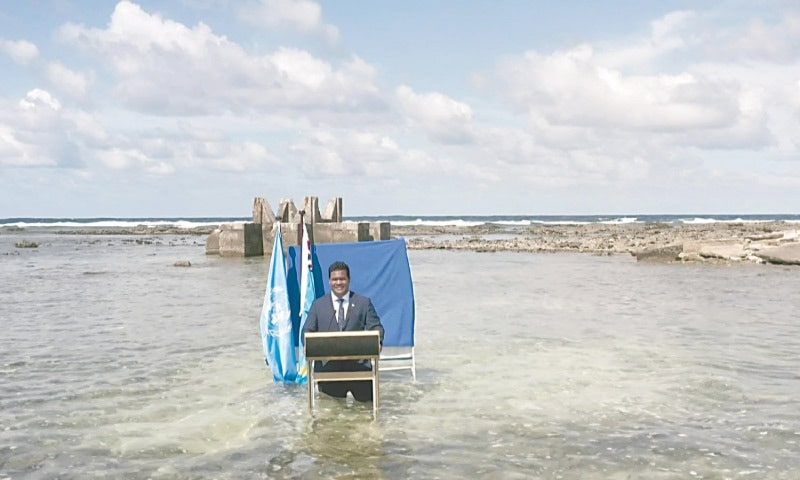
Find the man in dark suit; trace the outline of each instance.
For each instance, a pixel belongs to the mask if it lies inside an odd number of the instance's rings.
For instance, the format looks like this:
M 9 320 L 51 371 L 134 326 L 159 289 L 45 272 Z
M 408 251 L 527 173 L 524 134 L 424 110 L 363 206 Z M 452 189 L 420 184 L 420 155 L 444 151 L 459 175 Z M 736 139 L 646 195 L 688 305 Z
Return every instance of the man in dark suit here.
M 350 291 L 350 270 L 346 263 L 338 261 L 330 265 L 329 274 L 330 294 L 319 297 L 311 306 L 304 328 L 304 332 L 377 330 L 380 332 L 381 346 L 384 333 L 383 327 L 371 301 L 368 297 Z M 349 390 L 357 401 L 365 402 L 372 400 L 372 386 L 370 380 L 358 380 L 360 381 L 319 382 L 319 390 L 334 397 L 344 398 Z M 341 361 L 315 362 L 315 371 L 355 371 L 372 369 L 368 361 L 343 360 Z

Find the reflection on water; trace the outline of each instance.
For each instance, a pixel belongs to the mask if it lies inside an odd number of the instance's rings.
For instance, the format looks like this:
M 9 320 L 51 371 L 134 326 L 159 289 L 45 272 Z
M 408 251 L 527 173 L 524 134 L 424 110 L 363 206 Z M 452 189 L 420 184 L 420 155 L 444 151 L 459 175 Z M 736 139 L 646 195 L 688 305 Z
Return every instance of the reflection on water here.
M 36 250 L 15 250 L 16 235 L 0 235 L 0 300 L 3 324 L 0 351 L 0 478 L 353 478 L 774 479 L 800 479 L 800 427 L 796 397 L 800 387 L 800 298 L 800 272 L 795 268 L 748 266 L 639 265 L 630 258 L 581 255 L 410 251 L 417 298 L 417 383 L 404 371 L 382 375 L 380 419 L 372 421 L 371 405 L 320 396 L 317 415 L 309 416 L 305 386 L 273 385 L 259 349 L 258 318 L 267 272 L 266 260 L 205 257 L 199 238 L 159 237 L 138 244 L 134 238 L 39 235 Z M 175 260 L 191 260 L 192 268 L 173 268 Z

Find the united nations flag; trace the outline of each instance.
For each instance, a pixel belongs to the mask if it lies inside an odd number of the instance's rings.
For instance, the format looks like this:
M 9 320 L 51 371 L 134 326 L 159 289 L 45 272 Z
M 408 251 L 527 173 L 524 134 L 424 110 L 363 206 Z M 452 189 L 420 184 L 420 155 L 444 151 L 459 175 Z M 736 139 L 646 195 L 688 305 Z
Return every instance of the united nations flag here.
M 271 256 L 266 290 L 260 318 L 260 327 L 266 362 L 272 370 L 274 382 L 291 383 L 297 382 L 297 362 L 292 332 L 292 326 L 287 288 L 287 274 L 281 234 L 277 230 Z
M 308 364 L 305 355 L 303 332 L 309 312 L 313 303 L 317 299 L 314 277 L 311 245 L 307 229 L 301 223 L 302 233 L 301 259 L 303 263 L 301 264 L 300 296 L 300 312 L 298 362 L 298 383 L 306 383 L 308 380 Z

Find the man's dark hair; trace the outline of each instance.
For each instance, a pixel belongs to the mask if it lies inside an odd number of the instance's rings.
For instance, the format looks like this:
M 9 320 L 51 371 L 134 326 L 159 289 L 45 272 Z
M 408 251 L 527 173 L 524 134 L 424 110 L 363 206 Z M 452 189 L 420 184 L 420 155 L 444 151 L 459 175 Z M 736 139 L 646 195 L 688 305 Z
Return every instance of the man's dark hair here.
M 347 278 L 350 279 L 350 271 L 349 267 L 345 262 L 339 261 L 335 261 L 330 265 L 329 270 L 329 277 L 335 271 L 343 270 L 347 273 Z

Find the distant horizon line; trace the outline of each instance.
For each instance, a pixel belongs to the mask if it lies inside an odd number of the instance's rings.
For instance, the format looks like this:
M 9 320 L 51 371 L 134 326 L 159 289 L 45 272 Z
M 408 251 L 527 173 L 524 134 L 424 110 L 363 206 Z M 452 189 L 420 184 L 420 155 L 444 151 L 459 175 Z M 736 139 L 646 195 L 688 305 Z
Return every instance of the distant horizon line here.
M 687 217 L 744 216 L 793 216 L 800 215 L 798 212 L 769 212 L 749 213 L 737 212 L 733 213 L 711 212 L 652 213 L 645 213 L 640 213 L 505 213 L 483 214 L 470 213 L 454 214 L 360 214 L 344 215 L 343 218 L 370 218 L 393 217 L 416 218 L 449 218 L 480 217 L 612 217 L 620 218 L 664 216 L 671 217 L 683 216 Z M 155 216 L 140 215 L 142 216 L 62 216 L 57 217 L 31 216 L 0 217 L 0 221 L 39 220 L 119 220 L 188 219 L 235 219 L 252 218 L 247 215 L 211 215 L 199 216 L 177 215 Z

